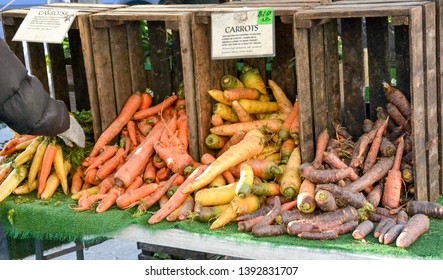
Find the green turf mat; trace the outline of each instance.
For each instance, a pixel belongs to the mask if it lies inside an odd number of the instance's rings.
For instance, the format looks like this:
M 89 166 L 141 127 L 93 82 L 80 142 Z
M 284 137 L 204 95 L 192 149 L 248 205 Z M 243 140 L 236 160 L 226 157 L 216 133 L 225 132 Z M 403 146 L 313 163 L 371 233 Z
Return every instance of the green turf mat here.
M 222 229 L 211 231 L 208 224 L 195 221 L 171 222 L 166 221 L 150 226 L 147 221 L 151 215 L 150 213 L 140 216 L 132 215 L 135 209 L 123 210 L 114 207 L 103 213 L 94 213 L 93 211 L 75 212 L 69 208 L 77 202 L 58 192 L 54 197 L 47 201 L 36 200 L 35 194 L 24 196 L 11 196 L 4 201 L 0 203 L 0 212 L 5 231 L 10 238 L 35 238 L 47 240 L 53 240 L 68 241 L 81 240 L 86 237 L 89 241 L 92 237 L 99 238 L 108 237 L 114 233 L 133 224 L 138 224 L 150 230 L 158 230 L 175 228 L 190 232 L 237 239 L 241 242 L 255 241 L 278 245 L 280 244 L 328 250 L 336 250 L 356 254 L 369 254 L 380 255 L 389 257 L 393 256 L 432 259 L 443 259 L 443 220 L 432 219 L 429 231 L 420 237 L 411 247 L 404 249 L 397 248 L 395 244 L 387 245 L 380 244 L 376 238 L 368 237 L 364 242 L 354 240 L 350 234 L 340 236 L 337 240 L 321 241 L 307 240 L 286 235 L 275 237 L 257 238 L 248 233 L 238 232 L 235 222 Z M 438 200 L 442 204 L 443 199 Z

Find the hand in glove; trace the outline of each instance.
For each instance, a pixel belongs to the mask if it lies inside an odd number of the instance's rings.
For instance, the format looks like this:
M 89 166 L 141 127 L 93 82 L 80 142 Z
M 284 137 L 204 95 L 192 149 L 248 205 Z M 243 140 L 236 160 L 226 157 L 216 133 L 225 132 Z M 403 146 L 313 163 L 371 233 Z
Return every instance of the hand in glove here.
M 79 147 L 84 148 L 85 144 L 85 134 L 83 129 L 72 115 L 70 115 L 70 125 L 69 129 L 62 133 L 58 135 L 65 143 L 67 146 L 72 147 L 74 143 L 75 144 Z

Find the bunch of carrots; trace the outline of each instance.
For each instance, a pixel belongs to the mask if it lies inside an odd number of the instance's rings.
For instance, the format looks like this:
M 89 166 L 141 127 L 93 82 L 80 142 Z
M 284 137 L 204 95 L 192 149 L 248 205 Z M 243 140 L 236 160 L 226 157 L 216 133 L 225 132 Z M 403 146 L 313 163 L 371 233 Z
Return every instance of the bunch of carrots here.
M 47 199 L 51 198 L 60 184 L 65 195 L 69 193 L 68 177 L 72 164 L 63 151 L 62 143 L 54 137 L 23 135 L 16 134 L 13 139 L 9 140 L 0 152 L 3 162 L 0 168 L 0 202 L 13 193 L 18 195 L 30 193 L 37 189 L 37 197 L 40 199 Z
M 188 153 L 188 123 L 184 95 L 180 94 L 168 96 L 160 104 L 152 105 L 153 97 L 149 90 L 142 93 L 138 92 L 130 95 L 116 119 L 107 127 L 95 142 L 90 154 L 86 157 L 73 176 L 71 187 L 72 198 L 78 201 L 77 205 L 73 205 L 72 209 L 76 211 L 83 211 L 93 209 L 99 213 L 104 212 L 114 205 L 122 209 L 127 209 L 135 206 L 146 200 L 147 196 L 163 188 L 167 182 L 177 184 L 181 178 L 186 177 L 196 170 L 197 164 Z M 172 177 L 177 178 L 177 182 L 170 181 Z M 112 144 L 118 139 L 118 143 Z

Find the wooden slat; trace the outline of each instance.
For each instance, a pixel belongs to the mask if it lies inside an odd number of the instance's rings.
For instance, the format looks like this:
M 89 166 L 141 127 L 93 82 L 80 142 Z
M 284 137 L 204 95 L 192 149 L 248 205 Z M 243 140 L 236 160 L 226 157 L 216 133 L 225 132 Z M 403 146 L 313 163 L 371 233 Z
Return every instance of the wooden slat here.
M 70 49 L 72 60 L 72 69 L 73 75 L 75 96 L 76 102 L 77 110 L 88 110 L 90 107 L 89 102 L 87 81 L 86 77 L 84 60 L 80 34 L 78 29 L 70 29 L 68 33 Z
M 424 67 L 424 80 L 426 120 L 426 143 L 434 143 L 427 146 L 427 161 L 429 200 L 431 201 L 435 201 L 441 196 L 440 189 L 438 155 L 438 146 L 436 141 L 438 138 L 438 123 L 437 100 L 437 85 L 436 52 L 436 44 L 435 13 L 435 3 L 430 3 L 423 6 L 423 30 L 425 31 L 423 35 Z
M 328 102 L 325 87 L 325 76 L 329 74 L 325 72 L 325 61 L 324 38 L 323 26 L 315 26 L 309 30 L 309 38 L 310 42 L 309 46 L 310 60 L 311 89 L 312 105 L 314 112 L 314 141 L 316 144 L 318 135 L 324 130 L 328 128 Z
M 189 153 L 195 161 L 199 161 L 200 157 L 198 147 L 198 131 L 197 126 L 198 122 L 197 118 L 196 92 L 194 75 L 193 52 L 192 54 L 193 46 L 192 41 L 191 20 L 192 18 L 190 12 L 182 17 L 179 22 L 179 31 L 181 46 L 181 57 L 184 87 L 184 89 L 186 96 L 186 108 L 188 119 L 188 131 L 189 149 Z
M 112 63 L 110 49 L 110 42 L 108 33 L 108 29 L 91 28 L 91 33 L 93 50 L 97 84 L 98 101 L 100 110 L 100 118 L 102 130 L 103 132 L 117 116 L 115 104 L 115 96 L 113 72 L 110 66 Z
M 54 89 L 54 94 L 56 99 L 61 100 L 66 104 L 68 110 L 72 111 L 69 95 L 68 81 L 64 53 L 62 44 L 48 44 L 49 51 L 49 55 L 51 67 L 52 80 Z
M 173 63 L 172 72 L 172 89 L 175 93 L 176 92 L 179 86 L 180 82 L 182 82 L 183 78 L 182 66 L 181 49 L 182 47 L 180 43 L 180 32 L 173 29 L 172 34 L 172 65 Z
M 361 19 L 357 18 L 353 19 L 341 19 L 342 37 L 343 61 L 344 105 L 345 113 L 344 125 L 352 136 L 356 139 L 363 133 L 362 129 L 362 125 L 366 116 L 366 109 L 364 95 L 365 82 L 364 77 L 364 63 L 363 44 Z
M 110 67 L 113 73 L 114 86 L 115 98 L 115 104 L 118 115 L 129 97 L 133 92 L 132 91 L 130 73 L 129 56 L 126 29 L 126 25 L 120 25 L 109 28 L 109 37 L 112 65 L 111 63 Z
M 172 95 L 171 76 L 169 65 L 169 59 L 167 51 L 166 38 L 166 34 L 165 25 L 163 21 L 148 21 L 148 34 L 150 46 L 150 58 L 152 67 L 151 68 L 151 76 L 152 74 L 150 86 L 154 93 L 154 103 L 157 104 L 161 102 L 166 97 Z
M 396 87 L 404 93 L 409 100 L 411 99 L 410 92 L 410 54 L 409 47 L 410 41 L 408 27 L 406 26 L 394 26 L 395 40 L 395 47 L 396 59 L 395 57 L 396 65 Z
M 373 120 L 377 119 L 376 114 L 376 107 L 384 107 L 386 104 L 386 99 L 382 83 L 386 82 L 390 83 L 390 51 L 388 29 L 388 19 L 383 17 L 381 18 L 367 18 L 366 21 L 367 43 L 368 55 L 369 90 L 370 100 L 369 117 Z
M 334 127 L 331 126 L 334 124 L 339 125 L 343 125 L 342 122 L 341 94 L 340 87 L 339 61 L 338 46 L 338 33 L 337 26 L 336 22 L 330 22 L 325 24 L 324 23 L 325 53 L 329 55 L 325 61 L 325 70 L 324 70 L 327 74 L 325 78 L 326 82 L 326 92 L 328 103 L 328 112 L 329 128 L 332 133 Z
M 293 43 L 293 24 L 286 24 L 276 18 L 275 23 L 276 25 L 275 30 L 276 34 L 275 37 L 278 38 L 275 42 L 276 56 L 272 60 L 272 69 L 270 78 L 280 86 L 283 90 L 288 98 L 293 102 L 294 102 L 296 98 L 295 79 L 295 65 L 293 60 L 295 56 L 295 53 Z
M 412 109 L 413 110 L 412 127 L 414 162 L 415 179 L 416 195 L 416 200 L 429 200 L 429 195 L 427 187 L 428 183 L 425 144 L 425 112 L 423 80 L 424 80 L 423 69 L 423 39 L 422 32 L 423 28 L 422 23 L 422 12 L 420 7 L 411 9 L 411 13 L 409 23 L 410 65 Z
M 196 106 L 198 122 L 198 147 L 200 154 L 200 156 L 205 153 L 214 153 L 205 146 L 205 137 L 209 134 L 210 122 L 210 116 L 209 112 L 212 112 L 212 102 L 211 98 L 207 92 L 212 86 L 210 72 L 211 74 L 211 62 L 208 58 L 210 57 L 210 47 L 209 43 L 210 25 L 206 24 L 197 24 L 193 17 L 192 32 L 193 39 L 194 71 L 197 78 L 195 81 L 196 93 Z
M 81 40 L 83 52 L 86 80 L 87 78 L 88 94 L 90 108 L 93 120 L 92 124 L 94 133 L 94 138 L 98 139 L 102 131 L 101 123 L 100 119 L 101 119 L 100 109 L 99 105 L 97 87 L 97 83 L 95 71 L 95 67 L 93 53 L 93 49 L 91 33 L 89 17 L 83 16 L 78 17 L 79 32 Z
M 37 77 L 42 84 L 45 90 L 49 93 L 49 88 L 48 75 L 46 65 L 45 52 L 43 43 L 28 43 L 28 54 L 30 65 L 30 69 L 31 73 Z
M 23 50 L 23 46 L 22 42 L 16 41 L 12 41 L 12 40 L 20 25 L 23 20 L 23 18 L 18 19 L 14 18 L 7 17 L 7 12 L 3 12 L 1 15 L 2 17 L 2 21 L 4 37 L 4 40 L 6 43 L 24 65 L 26 64 Z
M 436 33 L 437 47 L 437 70 L 438 102 L 438 119 L 439 127 L 438 131 L 439 135 L 439 162 L 440 168 L 439 172 L 440 176 L 440 194 L 443 194 L 443 79 L 442 81 L 443 73 L 443 11 L 443 2 L 439 0 L 435 1 L 437 10 L 436 15 L 437 29 Z
M 313 160 L 314 154 L 314 141 L 313 118 L 313 113 L 311 91 L 309 53 L 309 37 L 307 29 L 300 29 L 296 28 L 294 32 L 294 42 L 296 54 L 297 88 L 299 104 L 300 139 L 301 156 L 303 162 L 309 162 Z
M 126 22 L 127 45 L 129 58 L 129 64 L 131 83 L 131 92 L 134 93 L 138 91 L 143 92 L 147 87 L 147 81 L 145 67 L 145 60 L 144 51 L 141 38 L 140 22 L 138 21 Z

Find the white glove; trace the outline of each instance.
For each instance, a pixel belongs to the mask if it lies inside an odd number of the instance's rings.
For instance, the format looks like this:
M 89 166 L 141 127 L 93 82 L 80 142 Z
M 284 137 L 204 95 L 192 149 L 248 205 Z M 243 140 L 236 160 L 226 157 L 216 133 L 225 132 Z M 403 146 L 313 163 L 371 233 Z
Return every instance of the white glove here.
M 70 125 L 69 129 L 62 133 L 58 135 L 65 143 L 67 146 L 72 147 L 74 143 L 75 144 L 80 148 L 84 148 L 85 144 L 85 135 L 84 131 L 80 125 L 72 115 L 70 115 Z

